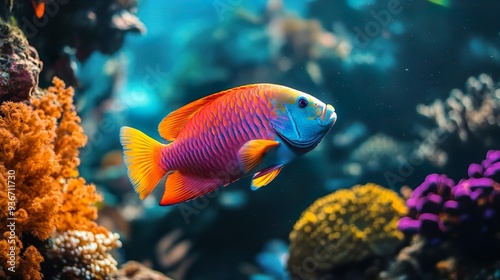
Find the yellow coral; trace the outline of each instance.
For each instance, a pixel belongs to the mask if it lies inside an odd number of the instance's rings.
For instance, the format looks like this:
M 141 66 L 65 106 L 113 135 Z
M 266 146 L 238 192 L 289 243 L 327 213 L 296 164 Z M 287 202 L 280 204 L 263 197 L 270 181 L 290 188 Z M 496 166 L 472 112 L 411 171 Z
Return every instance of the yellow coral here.
M 2 267 L 0 277 L 4 277 L 8 271 L 7 261 L 10 260 L 10 246 L 14 247 L 16 275 L 24 279 L 41 279 L 40 264 L 43 258 L 38 250 L 39 242 L 47 240 L 54 233 L 72 230 L 80 230 L 96 233 L 109 233 L 106 229 L 97 225 L 94 221 L 97 217 L 95 203 L 101 200 L 93 185 L 86 185 L 84 179 L 78 177 L 77 167 L 79 163 L 78 149 L 84 146 L 87 140 L 80 125 L 80 119 L 77 115 L 73 103 L 73 88 L 65 88 L 65 84 L 60 79 L 54 79 L 54 87 L 49 88 L 46 94 L 39 98 L 32 97 L 29 104 L 20 102 L 4 102 L 0 107 L 0 183 L 2 187 L 0 194 L 0 217 L 0 233 L 0 262 Z M 14 232 L 7 228 L 7 218 L 16 217 Z M 7 185 L 16 185 L 11 194 L 7 193 Z M 12 213 L 7 212 L 9 202 L 14 202 Z M 14 233 L 13 243 L 9 243 L 11 233 Z
M 403 237 L 402 233 L 396 229 L 397 222 L 407 211 L 403 200 L 393 191 L 374 184 L 370 183 L 365 185 L 357 185 L 350 189 L 340 190 L 319 199 L 303 212 L 302 216 L 296 223 L 290 235 L 290 255 L 288 263 L 289 271 L 294 275 L 305 273 L 313 277 L 322 271 L 327 271 L 351 262 L 361 261 L 371 256 L 385 256 L 393 254 Z

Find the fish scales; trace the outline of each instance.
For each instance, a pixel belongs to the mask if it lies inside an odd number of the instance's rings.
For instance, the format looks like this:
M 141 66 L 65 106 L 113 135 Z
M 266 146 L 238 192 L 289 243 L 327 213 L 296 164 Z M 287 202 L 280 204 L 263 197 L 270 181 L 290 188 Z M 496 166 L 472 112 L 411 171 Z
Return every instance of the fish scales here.
M 239 148 L 246 142 L 253 139 L 269 139 L 274 130 L 268 125 L 268 121 L 264 114 L 252 117 L 252 111 L 258 111 L 262 112 L 269 111 L 269 101 L 238 92 L 219 98 L 196 113 L 201 117 L 193 117 L 185 126 L 183 130 L 172 144 L 165 148 L 171 151 L 165 154 L 168 159 L 165 169 L 170 170 L 180 169 L 184 172 L 199 176 L 207 171 L 212 172 L 212 176 L 221 172 L 226 172 L 234 176 L 240 176 L 242 172 L 238 169 L 236 154 Z M 197 151 L 201 151 L 204 159 L 197 158 Z

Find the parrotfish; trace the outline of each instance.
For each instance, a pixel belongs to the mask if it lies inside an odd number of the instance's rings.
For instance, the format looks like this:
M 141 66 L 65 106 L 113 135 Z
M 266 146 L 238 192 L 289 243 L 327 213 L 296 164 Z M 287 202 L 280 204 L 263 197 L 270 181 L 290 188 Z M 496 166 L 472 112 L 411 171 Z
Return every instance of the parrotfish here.
M 124 150 L 124 160 L 130 180 L 141 199 L 147 198 L 162 178 L 167 175 L 164 192 L 159 205 L 172 205 L 193 199 L 227 185 L 247 175 L 253 174 L 251 186 L 254 190 L 266 185 L 274 179 L 289 161 L 314 149 L 336 122 L 337 116 L 332 105 L 327 105 L 309 94 L 284 86 L 272 84 L 252 84 L 219 92 L 194 101 L 174 111 L 165 117 L 158 126 L 159 134 L 170 143 L 162 144 L 136 129 L 124 126 L 120 132 L 120 140 Z

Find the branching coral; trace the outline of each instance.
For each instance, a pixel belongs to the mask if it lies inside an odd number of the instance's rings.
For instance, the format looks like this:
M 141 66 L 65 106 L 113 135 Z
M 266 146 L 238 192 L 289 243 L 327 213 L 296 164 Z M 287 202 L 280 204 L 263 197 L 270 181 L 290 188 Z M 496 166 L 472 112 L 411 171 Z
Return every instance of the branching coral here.
M 13 207 L 12 212 L 0 211 L 2 237 L 0 241 L 0 258 L 3 274 L 10 273 L 7 266 L 2 266 L 10 261 L 9 250 L 12 245 L 15 253 L 13 268 L 18 276 L 28 279 L 41 279 L 40 264 L 44 247 L 41 243 L 53 236 L 57 236 L 69 230 L 79 230 L 99 234 L 109 234 L 107 230 L 97 225 L 94 221 L 97 217 L 97 210 L 94 205 L 100 198 L 93 185 L 86 185 L 84 179 L 78 177 L 77 167 L 79 163 L 78 150 L 87 142 L 72 102 L 73 90 L 66 87 L 60 79 L 54 79 L 54 87 L 49 88 L 46 94 L 39 98 L 31 98 L 30 104 L 11 102 L 6 102 L 0 105 L 0 186 L 15 186 L 10 193 L 4 187 L 0 193 L 0 209 L 8 209 L 9 206 Z M 15 218 L 15 230 L 6 227 L 8 218 Z M 44 261 L 49 262 L 52 254 Z M 15 236 L 10 239 L 11 231 Z M 8 243 L 13 239 L 15 243 Z
M 290 235 L 290 255 L 288 263 L 288 269 L 292 274 L 297 275 L 303 274 L 316 277 L 320 274 L 351 262 L 362 261 L 373 256 L 388 256 L 392 254 L 403 238 L 403 234 L 396 229 L 396 223 L 407 212 L 403 200 L 393 191 L 374 184 L 356 185 L 352 189 L 340 190 L 319 199 L 303 212 L 302 216 L 296 223 Z
M 443 101 L 438 99 L 429 105 L 418 104 L 417 108 L 417 112 L 431 121 L 434 125 L 429 129 L 422 129 L 421 133 L 425 139 L 429 135 L 444 135 L 439 138 L 451 138 L 451 136 L 457 136 L 460 142 L 470 141 L 472 138 L 486 147 L 492 147 L 499 135 L 500 115 L 500 86 L 493 81 L 491 77 L 486 74 L 482 74 L 477 78 L 470 76 L 466 83 L 466 92 L 456 89 L 452 90 L 448 98 Z M 446 154 L 436 141 L 425 141 L 418 149 L 418 151 L 436 165 L 441 166 L 445 164 L 447 160 Z

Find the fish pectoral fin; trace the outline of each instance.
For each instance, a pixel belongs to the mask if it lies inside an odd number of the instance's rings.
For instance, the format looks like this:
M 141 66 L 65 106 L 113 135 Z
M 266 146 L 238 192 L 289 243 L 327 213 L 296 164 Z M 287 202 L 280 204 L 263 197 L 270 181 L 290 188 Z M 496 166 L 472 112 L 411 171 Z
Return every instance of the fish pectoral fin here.
M 187 122 L 191 119 L 193 115 L 205 106 L 221 96 L 225 95 L 227 91 L 216 93 L 194 101 L 174 111 L 165 117 L 160 123 L 158 128 L 160 136 L 161 136 L 168 141 L 174 141 Z
M 259 164 L 268 150 L 279 145 L 279 141 L 271 140 L 257 139 L 259 140 L 252 140 L 247 142 L 239 149 L 238 154 L 238 161 L 241 169 L 245 174 L 249 172 Z
M 264 170 L 255 174 L 254 174 L 251 187 L 252 190 L 256 190 L 263 186 L 264 186 L 270 183 L 279 174 L 283 167 L 284 166 L 274 166 L 272 167 Z
M 160 202 L 161 206 L 171 205 L 183 202 L 199 197 L 208 193 L 216 189 L 220 186 L 219 181 L 212 179 L 208 179 L 195 177 L 191 175 L 186 175 L 178 171 L 172 173 L 168 176 L 165 184 L 165 188 L 164 193 Z

